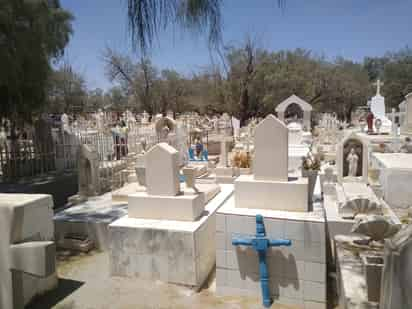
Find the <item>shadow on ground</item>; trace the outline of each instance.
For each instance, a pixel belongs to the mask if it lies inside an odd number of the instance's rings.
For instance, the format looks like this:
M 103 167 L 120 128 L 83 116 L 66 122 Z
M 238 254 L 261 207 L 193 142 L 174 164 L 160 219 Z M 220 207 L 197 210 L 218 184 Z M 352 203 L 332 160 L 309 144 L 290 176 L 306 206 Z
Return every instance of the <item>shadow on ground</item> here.
M 25 307 L 27 309 L 45 309 L 52 308 L 55 306 L 65 298 L 81 287 L 85 283 L 83 282 L 74 280 L 66 279 L 62 279 L 60 278 L 58 282 L 58 287 L 55 289 L 45 294 L 34 299 L 30 304 Z M 66 308 L 69 309 L 70 307 Z

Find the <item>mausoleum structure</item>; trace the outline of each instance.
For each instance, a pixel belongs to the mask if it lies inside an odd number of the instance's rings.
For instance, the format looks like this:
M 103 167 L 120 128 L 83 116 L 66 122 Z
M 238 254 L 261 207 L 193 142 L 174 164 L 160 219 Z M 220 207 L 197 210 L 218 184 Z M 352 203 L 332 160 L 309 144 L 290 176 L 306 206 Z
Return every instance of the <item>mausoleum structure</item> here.
M 199 287 L 208 276 L 215 263 L 215 247 L 212 241 L 215 228 L 215 213 L 217 209 L 228 197 L 232 191 L 231 186 L 223 186 L 221 190 L 217 184 L 195 184 L 195 168 L 184 168 L 185 185 L 181 185 L 179 173 L 178 152 L 172 147 L 165 143 L 160 143 L 151 148 L 145 155 L 146 177 L 146 191 L 130 194 L 128 200 L 128 216 L 123 217 L 109 225 L 109 232 L 111 237 L 110 254 L 110 265 L 112 275 L 119 276 L 137 277 Z
M 288 175 L 288 128 L 272 114 L 258 124 L 254 135 L 255 154 L 253 164 L 253 175 L 241 175 L 235 181 L 234 195 L 226 201 L 218 211 L 216 222 L 216 277 L 217 293 L 224 295 L 262 295 L 264 305 L 268 306 L 272 300 L 276 303 L 288 304 L 300 308 L 326 308 L 326 280 L 325 221 L 321 205 L 315 202 L 314 211 L 308 212 L 308 179 L 299 177 L 293 178 Z
M 275 110 L 277 114 L 278 119 L 283 122 L 285 121 L 285 113 L 288 107 L 292 104 L 296 104 L 300 107 L 303 112 L 303 129 L 306 131 L 310 131 L 311 127 L 311 112 L 313 108 L 312 107 L 309 103 L 303 100 L 294 94 L 288 98 L 280 103 L 276 108 Z

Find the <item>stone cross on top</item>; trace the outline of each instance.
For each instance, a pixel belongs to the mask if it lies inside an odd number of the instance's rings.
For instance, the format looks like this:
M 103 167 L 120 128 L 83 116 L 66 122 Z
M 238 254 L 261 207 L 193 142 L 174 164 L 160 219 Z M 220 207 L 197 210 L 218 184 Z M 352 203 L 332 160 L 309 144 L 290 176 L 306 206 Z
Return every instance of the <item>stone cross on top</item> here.
M 146 181 L 147 193 L 150 195 L 171 196 L 175 196 L 180 192 L 179 169 L 179 155 L 178 151 L 166 143 L 159 143 L 151 148 L 145 155 L 146 177 Z
M 381 86 L 382 86 L 385 84 L 379 80 L 381 79 L 378 79 L 374 85 L 376 85 L 377 89 L 376 95 L 381 95 L 380 92 Z
M 283 122 L 277 119 L 274 115 L 270 114 L 256 126 L 254 138 L 255 154 L 253 164 L 254 178 L 257 180 L 282 181 L 288 181 L 288 129 Z

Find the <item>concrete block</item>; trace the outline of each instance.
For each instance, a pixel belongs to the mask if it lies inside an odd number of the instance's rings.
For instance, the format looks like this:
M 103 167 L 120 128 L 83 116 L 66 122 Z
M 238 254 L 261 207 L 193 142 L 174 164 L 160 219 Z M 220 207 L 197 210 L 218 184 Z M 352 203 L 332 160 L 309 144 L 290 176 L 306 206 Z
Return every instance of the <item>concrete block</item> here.
M 307 212 L 308 210 L 308 182 L 307 178 L 299 178 L 288 181 L 255 180 L 252 175 L 241 175 L 234 181 L 235 189 L 235 204 L 237 208 L 271 209 L 276 210 L 296 211 Z
M 134 194 L 129 195 L 128 202 L 128 214 L 130 218 L 155 219 L 171 220 L 190 221 L 194 221 L 201 216 L 204 210 L 204 199 L 202 195 L 185 195 L 171 196 L 149 195 L 145 192 L 139 192 Z

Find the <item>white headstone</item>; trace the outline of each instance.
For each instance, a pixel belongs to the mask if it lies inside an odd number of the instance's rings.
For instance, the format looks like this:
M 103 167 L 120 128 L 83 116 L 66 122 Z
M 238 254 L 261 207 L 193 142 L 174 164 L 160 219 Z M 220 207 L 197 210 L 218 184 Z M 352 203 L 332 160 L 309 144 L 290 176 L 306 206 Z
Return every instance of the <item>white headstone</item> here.
M 255 130 L 254 141 L 255 152 L 253 164 L 254 178 L 257 180 L 288 181 L 288 130 L 284 123 L 282 122 L 273 115 L 268 115 L 265 119 L 258 124 Z
M 233 134 L 235 137 L 239 137 L 240 131 L 240 120 L 232 116 L 232 120 Z
M 376 119 L 380 119 L 382 123 L 382 127 L 380 129 L 381 132 L 388 133 L 391 131 L 392 123 L 386 116 L 385 102 L 385 98 L 381 95 L 380 90 L 380 89 L 383 84 L 379 79 L 376 83 L 377 89 L 376 95 L 370 100 L 370 107 L 371 111 Z
M 146 177 L 147 193 L 150 195 L 173 196 L 177 195 L 180 191 L 179 172 L 179 156 L 178 151 L 166 143 L 159 143 L 153 147 L 145 154 L 146 172 Z

